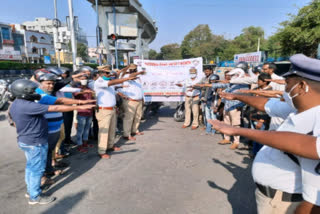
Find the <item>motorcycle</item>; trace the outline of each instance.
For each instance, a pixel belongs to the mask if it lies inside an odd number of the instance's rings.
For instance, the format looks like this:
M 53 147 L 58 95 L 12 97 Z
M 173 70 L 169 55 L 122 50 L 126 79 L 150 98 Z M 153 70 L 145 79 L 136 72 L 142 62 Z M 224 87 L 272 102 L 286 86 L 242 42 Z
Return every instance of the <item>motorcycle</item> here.
M 144 120 L 146 119 L 148 114 L 151 112 L 154 114 L 157 114 L 158 112 L 158 111 L 163 104 L 162 102 L 145 102 L 143 106 L 143 111 L 142 118 L 140 119 Z
M 176 108 L 175 112 L 173 117 L 176 122 L 183 122 L 185 119 L 185 104 L 184 102 L 180 102 Z
M 9 85 L 7 81 L 1 79 L 0 82 L 0 110 L 3 110 L 4 106 L 5 107 L 9 100 L 10 94 L 9 89 Z

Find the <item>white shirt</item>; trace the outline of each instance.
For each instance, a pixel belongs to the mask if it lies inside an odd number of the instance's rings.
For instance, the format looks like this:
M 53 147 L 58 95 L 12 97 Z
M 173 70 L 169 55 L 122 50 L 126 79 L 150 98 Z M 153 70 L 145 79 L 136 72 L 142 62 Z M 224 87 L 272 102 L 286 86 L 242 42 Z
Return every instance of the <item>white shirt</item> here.
M 320 206 L 320 199 L 319 195 L 320 191 L 320 175 L 315 172 L 315 169 L 320 162 L 320 143 L 320 105 L 308 110 L 297 114 L 294 113 L 290 114 L 283 124 L 279 127 L 278 131 L 288 131 L 302 134 L 306 134 L 311 135 L 317 137 L 317 150 L 319 158 L 318 160 L 314 160 L 297 156 L 300 164 L 299 168 L 300 175 L 302 178 L 302 191 L 304 200 L 316 205 Z M 307 144 L 309 142 L 303 142 Z
M 114 87 L 115 86 L 108 86 L 109 81 L 105 80 L 104 81 L 102 77 L 100 77 L 95 81 L 94 86 L 94 90 L 96 95 L 98 107 L 114 107 L 116 104 L 116 93 Z
M 274 148 L 267 146 L 263 146 L 263 148 L 258 152 L 253 164 L 252 168 L 252 172 L 253 178 L 256 183 L 286 192 L 291 193 L 302 193 L 302 182 L 301 173 L 300 167 L 289 158 L 284 152 Z M 283 119 L 287 118 L 289 114 L 295 112 L 289 105 L 284 102 L 282 102 L 278 99 L 270 99 L 265 106 L 265 110 L 267 114 L 271 117 L 278 117 Z
M 144 92 L 142 87 L 142 83 L 140 79 L 139 78 L 135 80 L 130 80 L 123 83 L 123 88 L 120 88 L 119 91 L 120 92 L 131 99 L 138 100 L 142 100 L 144 97 Z
M 190 79 L 185 80 L 183 85 L 185 94 L 186 94 L 186 96 L 192 97 L 200 95 L 200 90 L 191 88 L 188 88 L 194 85 L 199 83 L 200 81 L 201 80 L 197 79 L 192 80 L 190 77 Z
M 285 85 L 276 83 L 275 82 L 271 82 L 269 85 L 272 89 L 273 90 L 281 91 L 285 91 Z M 282 80 L 281 79 L 283 80 L 284 78 L 275 74 L 274 72 L 271 76 L 271 78 L 276 80 L 278 79 Z

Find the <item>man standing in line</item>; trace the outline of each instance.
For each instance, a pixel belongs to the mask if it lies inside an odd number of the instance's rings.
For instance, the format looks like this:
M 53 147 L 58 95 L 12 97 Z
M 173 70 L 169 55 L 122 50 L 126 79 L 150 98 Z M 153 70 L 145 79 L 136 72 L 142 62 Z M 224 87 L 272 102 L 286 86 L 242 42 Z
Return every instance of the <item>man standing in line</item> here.
M 184 87 L 185 95 L 185 119 L 184 124 L 181 128 L 186 128 L 190 126 L 191 120 L 191 113 L 193 116 L 192 126 L 191 129 L 193 130 L 197 129 L 199 125 L 199 114 L 200 90 L 191 87 L 201 82 L 197 79 L 197 70 L 195 67 L 191 67 L 189 71 L 190 78 L 186 80 L 182 85 L 181 83 L 175 84 L 179 87 Z
M 113 72 L 106 67 L 99 67 L 99 75 L 98 79 L 94 82 L 94 90 L 96 95 L 97 103 L 97 110 L 96 117 L 98 121 L 99 130 L 98 139 L 98 153 L 102 159 L 109 159 L 110 155 L 106 154 L 107 150 L 118 151 L 121 148 L 114 146 L 116 127 L 116 121 L 117 121 L 115 108 L 116 104 L 116 92 L 114 86 L 132 80 L 136 79 L 136 77 L 131 77 L 120 79 L 114 79 L 116 78 L 113 74 Z
M 133 78 L 132 80 L 128 81 L 123 84 L 123 88 L 119 89 L 119 94 L 123 100 L 123 107 L 125 112 L 123 122 L 123 135 L 124 139 L 129 140 L 136 140 L 135 135 L 143 135 L 144 133 L 139 131 L 140 121 L 141 121 L 143 104 L 144 96 L 144 92 L 142 88 L 142 84 L 141 80 L 136 77 L 140 74 L 144 74 L 144 71 L 140 72 L 137 72 L 137 65 L 131 63 L 128 69 L 129 77 Z M 123 76 L 126 77 L 126 75 Z
M 37 94 L 35 91 L 38 86 L 37 84 L 29 80 L 22 79 L 14 81 L 11 87 L 11 93 L 16 99 L 11 105 L 9 113 L 17 130 L 19 147 L 25 152 L 26 160 L 27 160 L 25 172 L 25 180 L 27 187 L 26 197 L 30 200 L 27 202 L 31 205 L 38 204 L 47 204 L 52 202 L 57 198 L 53 197 L 49 197 L 42 195 L 40 186 L 42 177 L 45 170 L 48 151 L 48 124 L 44 115 L 49 112 L 63 112 L 72 111 L 78 109 L 89 109 L 94 107 L 94 105 L 73 106 L 53 105 L 44 105 L 34 102 L 41 99 L 41 95 Z M 45 99 L 52 99 L 52 97 L 48 97 Z

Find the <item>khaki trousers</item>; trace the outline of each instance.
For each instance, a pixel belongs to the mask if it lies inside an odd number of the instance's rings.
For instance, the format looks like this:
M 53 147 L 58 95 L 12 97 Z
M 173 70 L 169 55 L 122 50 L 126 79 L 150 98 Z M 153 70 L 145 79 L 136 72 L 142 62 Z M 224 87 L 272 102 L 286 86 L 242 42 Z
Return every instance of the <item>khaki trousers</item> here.
M 131 136 L 131 133 L 135 133 L 139 132 L 139 127 L 142 115 L 143 101 L 132 101 L 124 99 L 123 100 L 124 115 L 123 124 L 123 131 L 124 131 L 123 135 L 124 137 L 128 137 Z
M 241 121 L 241 111 L 234 109 L 234 110 L 226 112 L 225 110 L 224 113 L 224 123 L 237 127 L 240 127 Z M 234 143 L 239 143 L 240 141 L 240 136 L 233 136 L 234 138 Z M 228 135 L 224 135 L 224 139 L 226 140 L 230 140 L 230 136 Z
M 299 205 L 302 202 L 285 202 L 281 200 L 282 198 L 282 193 L 281 191 L 277 191 L 273 199 L 266 196 L 262 193 L 260 192 L 258 188 L 257 188 L 255 192 L 257 207 L 258 214 L 293 214 L 295 210 Z
M 57 154 L 58 153 L 61 146 L 61 144 L 65 138 L 65 132 L 64 123 L 62 123 L 60 132 L 60 136 L 55 148 L 52 153 L 52 159 L 54 160 L 56 159 L 55 154 Z
M 189 126 L 191 122 L 191 112 L 193 116 L 192 126 L 194 127 L 198 127 L 199 125 L 199 107 L 198 103 L 199 99 L 199 95 L 198 97 L 193 97 L 195 98 L 189 97 L 185 97 L 185 117 L 184 126 Z
M 110 110 L 100 109 L 98 110 L 100 111 L 96 112 L 96 116 L 98 123 L 99 127 L 98 140 L 98 153 L 101 154 L 105 154 L 107 149 L 111 149 L 114 145 L 116 128 L 116 119 L 117 121 L 116 115 L 116 111 L 114 110 Z

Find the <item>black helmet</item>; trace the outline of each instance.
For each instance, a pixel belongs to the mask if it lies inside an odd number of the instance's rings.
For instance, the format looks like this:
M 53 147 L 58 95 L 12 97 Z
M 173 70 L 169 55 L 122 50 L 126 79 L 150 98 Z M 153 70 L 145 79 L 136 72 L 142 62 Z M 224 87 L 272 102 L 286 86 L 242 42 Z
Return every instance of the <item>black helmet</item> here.
M 60 67 L 60 69 L 63 75 L 64 74 L 70 74 L 71 73 L 71 69 L 67 67 Z
M 37 80 L 38 82 L 47 81 L 57 81 L 58 77 L 55 75 L 51 73 L 45 73 L 47 74 L 40 75 L 38 79 Z
M 262 71 L 262 65 L 257 65 L 259 66 L 255 66 L 253 70 L 253 73 L 261 73 Z
M 38 69 L 34 71 L 34 76 L 37 81 L 39 81 L 39 77 L 45 74 L 50 73 L 49 71 L 43 68 L 42 69 Z
M 13 82 L 10 88 L 11 95 L 17 98 L 22 99 L 28 100 L 30 101 L 39 100 L 41 99 L 41 95 L 36 93 L 35 91 L 38 86 L 37 83 L 34 82 L 30 80 L 22 79 L 20 79 Z
M 210 75 L 209 79 L 210 83 L 212 81 L 220 80 L 220 77 L 216 74 L 211 74 L 213 75 Z
M 236 65 L 236 68 L 241 68 L 245 73 L 249 73 L 248 72 L 249 67 L 247 62 L 242 61 L 240 62 Z
M 51 73 L 57 76 L 58 77 L 60 77 L 63 73 L 60 68 L 52 66 L 47 67 L 45 69 Z

